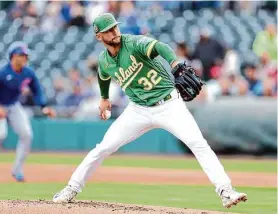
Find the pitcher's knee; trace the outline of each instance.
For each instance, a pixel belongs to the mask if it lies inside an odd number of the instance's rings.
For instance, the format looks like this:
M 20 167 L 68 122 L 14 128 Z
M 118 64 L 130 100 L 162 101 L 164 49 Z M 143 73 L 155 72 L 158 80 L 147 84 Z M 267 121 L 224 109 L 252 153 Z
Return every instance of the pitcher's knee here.
M 20 133 L 19 134 L 19 138 L 22 142 L 27 143 L 31 143 L 33 138 L 33 134 L 31 130 L 25 130 Z
M 207 142 L 204 138 L 202 138 L 195 140 L 190 142 L 190 143 L 187 144 L 189 148 L 193 151 L 194 150 L 202 150 L 210 148 L 210 147 Z
M 95 149 L 95 151 L 99 156 L 106 157 L 110 155 L 118 150 L 118 147 L 113 146 L 109 145 L 107 145 L 100 143 L 99 145 L 98 143 Z

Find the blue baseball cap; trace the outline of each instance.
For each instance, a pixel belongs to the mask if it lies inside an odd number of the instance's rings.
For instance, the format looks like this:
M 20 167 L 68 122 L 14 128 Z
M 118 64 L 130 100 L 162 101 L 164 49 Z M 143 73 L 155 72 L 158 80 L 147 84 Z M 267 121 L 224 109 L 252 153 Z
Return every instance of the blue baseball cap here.
M 27 44 L 21 41 L 18 41 L 14 42 L 9 46 L 8 51 L 8 58 L 11 59 L 11 58 L 14 54 L 23 55 L 27 55 L 27 57 L 30 53 L 30 49 L 29 51 Z

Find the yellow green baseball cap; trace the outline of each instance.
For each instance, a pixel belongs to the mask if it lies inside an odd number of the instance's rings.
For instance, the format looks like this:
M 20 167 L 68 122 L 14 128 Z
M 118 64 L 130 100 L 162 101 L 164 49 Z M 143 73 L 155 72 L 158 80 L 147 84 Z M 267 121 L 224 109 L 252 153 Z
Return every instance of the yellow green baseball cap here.
M 104 32 L 108 30 L 116 25 L 120 23 L 121 22 L 117 22 L 114 16 L 110 13 L 104 13 L 99 15 L 94 19 L 93 24 L 94 31 L 95 33 Z

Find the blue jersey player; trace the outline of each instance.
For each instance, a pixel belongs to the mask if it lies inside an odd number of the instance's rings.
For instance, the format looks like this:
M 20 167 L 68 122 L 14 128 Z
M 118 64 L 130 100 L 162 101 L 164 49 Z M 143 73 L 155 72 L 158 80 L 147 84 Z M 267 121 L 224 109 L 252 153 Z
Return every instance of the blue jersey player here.
M 29 87 L 33 93 L 36 104 L 42 107 L 42 113 L 51 117 L 55 117 L 55 111 L 52 109 L 46 106 L 46 100 L 44 96 L 38 79 L 33 70 L 26 65 L 28 58 L 29 51 L 26 44 L 18 41 L 11 44 L 8 50 L 8 54 L 9 62 L 0 69 L 0 143 L 3 142 L 7 135 L 7 121 L 18 136 L 18 142 L 16 150 L 16 157 L 12 172 L 12 176 L 18 181 L 24 181 L 23 170 L 23 163 L 29 151 L 32 140 L 32 131 L 30 122 L 27 114 L 19 102 L 19 98 L 21 91 L 24 87 Z

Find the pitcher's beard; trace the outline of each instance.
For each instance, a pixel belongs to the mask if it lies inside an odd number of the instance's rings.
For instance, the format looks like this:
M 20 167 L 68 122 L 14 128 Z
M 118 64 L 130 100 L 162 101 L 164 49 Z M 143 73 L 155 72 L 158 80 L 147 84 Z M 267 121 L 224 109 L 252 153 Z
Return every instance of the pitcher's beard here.
M 107 45 L 114 47 L 118 46 L 119 44 L 120 46 L 121 40 L 120 38 L 119 42 L 117 42 L 113 40 L 109 41 L 104 41 L 103 39 L 103 42 Z

